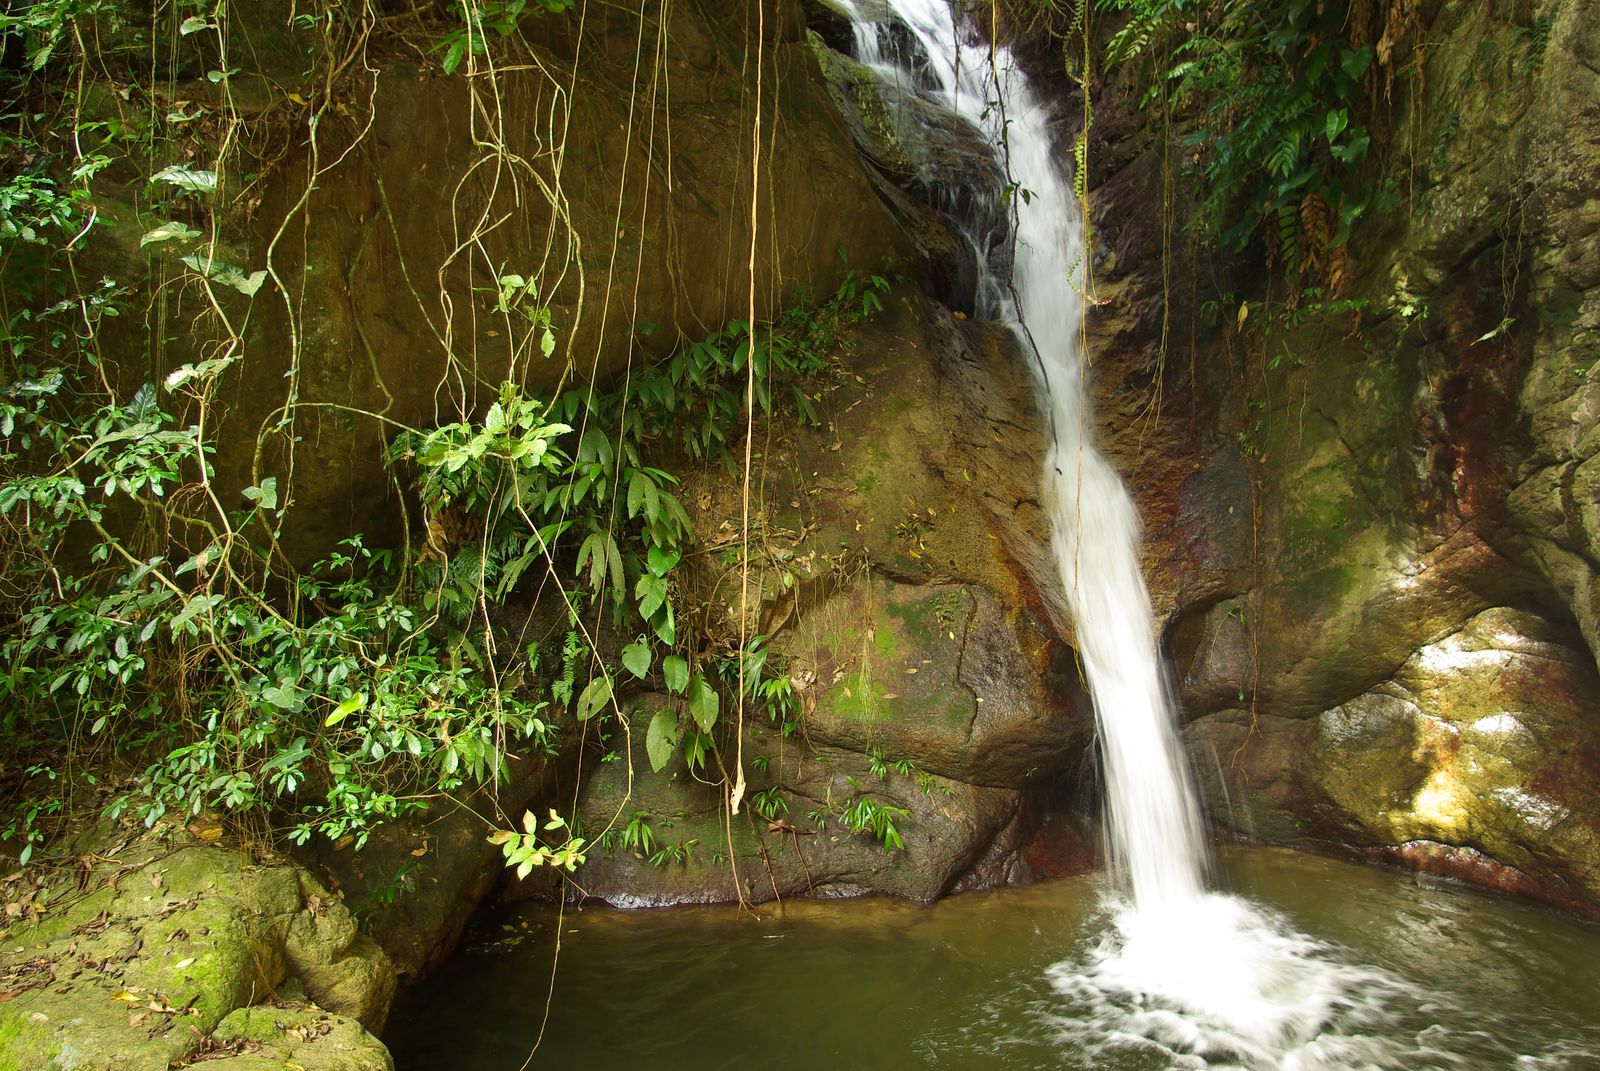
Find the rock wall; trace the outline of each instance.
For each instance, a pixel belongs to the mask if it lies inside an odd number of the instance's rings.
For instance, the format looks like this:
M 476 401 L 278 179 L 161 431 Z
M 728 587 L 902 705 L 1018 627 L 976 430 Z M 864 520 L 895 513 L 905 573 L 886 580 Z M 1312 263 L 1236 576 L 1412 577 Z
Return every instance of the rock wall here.
M 580 1 L 569 14 L 524 18 L 518 35 L 447 75 L 433 46 L 458 23 L 453 15 L 429 24 L 395 11 L 332 57 L 317 20 L 296 20 L 290 0 L 240 6 L 226 86 L 209 79 L 211 33 L 195 32 L 167 59 L 175 78 L 156 87 L 157 104 L 198 115 L 168 146 L 207 166 L 223 129 L 234 129 L 235 172 L 218 198 L 224 223 L 216 258 L 271 275 L 253 300 L 214 285 L 225 318 L 209 313 L 180 241 L 142 248 L 149 211 L 134 194 L 150 177 L 118 163 L 98 189 L 110 276 L 162 298 L 149 320 L 173 326 L 152 344 L 144 317 L 107 336 L 108 351 L 132 390 L 185 362 L 237 356 L 209 417 L 223 440 L 215 461 L 223 502 L 267 475 L 278 477 L 280 500 L 297 504 L 283 537 L 294 556 L 312 560 L 344 535 L 391 526 L 397 499 L 381 463 L 394 429 L 460 418 L 508 378 L 537 391 L 609 377 L 740 318 L 768 319 L 804 289 L 829 292 L 848 263 L 865 268 L 913 250 L 878 201 L 824 88 L 793 0 L 768 0 L 722 11 L 688 3 L 641 11 Z M 166 24 L 150 29 L 151 14 L 132 6 L 103 18 L 109 69 L 124 55 L 172 48 Z M 108 84 L 89 93 L 89 117 L 123 125 L 141 120 Z M 546 356 L 519 311 L 522 304 L 547 311 L 556 348 Z M 508 312 L 495 312 L 499 276 L 517 274 L 534 285 Z M 325 63 L 341 71 L 331 88 L 323 83 Z
M 1424 10 L 1428 43 L 1387 107 L 1384 165 L 1404 192 L 1402 207 L 1356 236 L 1345 306 L 1237 324 L 1231 306 L 1206 329 L 1199 305 L 1221 285 L 1251 299 L 1260 281 L 1184 239 L 1188 203 L 1130 84 L 1114 79 L 1096 95 L 1090 155 L 1095 283 L 1090 333 L 1099 436 L 1137 497 L 1149 534 L 1144 560 L 1188 725 L 1186 735 L 1213 820 L 1250 836 L 1417 866 L 1593 913 L 1600 902 L 1600 813 L 1589 789 L 1600 775 L 1600 675 L 1595 674 L 1593 418 L 1597 206 L 1590 175 L 1600 134 L 1592 4 L 1563 2 Z M 811 799 L 842 774 L 859 793 L 861 755 L 908 760 L 927 776 L 1022 794 L 1018 808 L 967 802 L 965 830 L 919 863 L 909 853 L 887 872 L 871 845 L 832 843 L 845 856 L 806 874 L 801 838 L 780 823 L 743 846 L 748 897 L 869 887 L 936 896 L 985 848 L 1018 843 L 1010 817 L 1038 809 L 1033 776 L 1085 781 L 1091 730 L 1034 495 L 1039 449 L 1029 378 L 1004 341 L 919 299 L 858 339 L 828 428 L 782 439 L 765 456 L 763 531 L 784 533 L 783 562 L 802 562 L 792 593 L 763 578 L 763 610 L 746 631 L 771 633 L 805 691 L 800 747 L 780 740 L 757 784 Z M 828 47 L 843 43 L 837 18 L 824 3 L 812 8 L 813 47 L 884 203 L 934 264 L 952 245 L 927 207 L 883 91 Z M 711 815 L 680 770 L 662 787 L 636 761 L 631 789 L 603 778 L 585 813 L 610 828 L 634 813 Z M 703 898 L 708 885 L 615 858 L 592 870 L 599 896 L 659 902 Z M 713 480 L 698 490 L 702 531 L 737 512 L 738 486 Z M 1075 134 L 1074 90 L 1041 48 L 1024 51 L 1063 100 L 1062 145 Z M 923 289 L 960 311 L 967 270 L 958 263 L 922 276 Z M 900 786 L 896 798 L 932 829 L 942 819 Z M 944 140 L 953 174 L 973 165 L 954 134 Z M 737 614 L 711 608 L 712 633 L 737 632 Z
M 1035 426 L 1031 377 L 1005 330 L 962 320 L 920 295 L 903 294 L 855 334 L 820 402 L 825 422 L 811 429 L 775 419 L 754 462 L 750 607 L 743 635 L 764 635 L 797 689 L 797 717 L 788 728 L 749 713 L 743 747 L 749 790 L 742 813 L 730 816 L 725 791 L 688 771 L 680 755 L 657 774 L 642 749 L 652 713 L 677 701 L 661 693 L 634 696 L 627 724 L 587 766 L 577 808 L 584 831 L 603 845 L 574 876 L 570 892 L 630 906 L 879 892 L 929 900 L 953 890 L 1018 881 L 1028 872 L 1019 855 L 1038 822 L 1045 786 L 1083 771 L 1093 725 L 1064 629 L 1066 614 L 1035 493 L 1044 444 Z M 688 479 L 682 496 L 709 551 L 695 557 L 685 604 L 699 607 L 699 626 L 715 641 L 737 650 L 742 552 L 737 536 L 744 481 L 718 467 Z M 903 810 L 895 825 L 905 847 L 889 851 L 869 833 L 849 830 L 841 814 L 862 800 Z M 654 851 L 620 843 L 636 817 L 651 827 Z M 749 801 L 768 792 L 782 808 L 763 817 Z M 512 895 L 551 895 L 549 883 L 533 878 Z
M 1270 355 L 1256 325 L 1218 327 L 1190 359 L 1225 370 L 1189 398 L 1216 430 L 1179 491 L 1175 525 L 1156 531 L 1172 560 L 1200 541 L 1221 581 L 1197 597 L 1179 582 L 1167 633 L 1189 719 L 1188 739 L 1215 818 L 1266 840 L 1338 846 L 1534 895 L 1593 913 L 1600 902 L 1600 815 L 1591 790 L 1600 774 L 1600 679 L 1596 675 L 1596 386 L 1588 381 L 1600 315 L 1600 207 L 1591 178 L 1600 156 L 1600 13 L 1591 2 L 1439 6 L 1408 92 L 1396 92 L 1387 165 L 1403 194 L 1402 207 L 1357 237 L 1351 250 L 1358 315 L 1321 313 L 1273 332 Z

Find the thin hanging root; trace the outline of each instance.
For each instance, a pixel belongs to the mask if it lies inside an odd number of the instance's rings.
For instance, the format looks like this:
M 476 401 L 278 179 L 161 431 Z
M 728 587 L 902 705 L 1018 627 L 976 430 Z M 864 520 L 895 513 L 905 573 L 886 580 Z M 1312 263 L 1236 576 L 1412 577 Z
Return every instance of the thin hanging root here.
M 751 478 L 754 435 L 756 318 L 756 290 L 759 224 L 761 146 L 763 99 L 765 5 L 756 4 L 755 109 L 751 135 L 752 144 L 748 308 L 746 321 L 749 334 L 745 397 L 746 429 L 743 457 L 741 539 L 742 548 L 737 702 L 735 778 L 729 793 L 730 816 L 739 813 L 746 789 L 742 757 L 746 701 L 746 651 L 748 642 Z

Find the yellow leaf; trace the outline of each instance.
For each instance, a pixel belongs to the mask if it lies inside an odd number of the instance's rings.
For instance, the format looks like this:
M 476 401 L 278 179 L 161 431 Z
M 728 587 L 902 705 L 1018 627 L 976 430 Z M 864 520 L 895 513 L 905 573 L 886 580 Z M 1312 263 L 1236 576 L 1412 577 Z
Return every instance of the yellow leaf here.
M 144 998 L 131 990 L 125 989 L 113 995 L 110 999 L 131 1004 L 143 1004 Z

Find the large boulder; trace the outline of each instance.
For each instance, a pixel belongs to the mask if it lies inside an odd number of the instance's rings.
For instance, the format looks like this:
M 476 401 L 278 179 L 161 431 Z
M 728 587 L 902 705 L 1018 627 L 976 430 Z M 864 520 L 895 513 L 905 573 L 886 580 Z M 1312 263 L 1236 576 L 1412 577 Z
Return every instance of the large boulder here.
M 427 811 L 380 827 L 361 850 L 344 843 L 319 842 L 305 854 L 307 863 L 320 871 L 347 902 L 360 908 L 368 933 L 383 949 L 398 976 L 407 983 L 419 981 L 453 950 L 475 911 L 491 891 L 502 870 L 500 851 L 485 838 L 495 829 L 510 825 L 525 809 L 549 801 L 576 771 L 576 733 L 560 732 L 554 757 L 536 754 L 512 757 L 501 781 L 433 800 Z
M 869 575 L 823 602 L 783 634 L 776 648 L 789 656 L 790 677 L 805 686 L 805 733 L 813 742 L 910 760 L 928 771 L 971 784 L 1022 788 L 1079 763 L 1086 749 L 1088 728 L 1074 661 L 1033 619 L 1007 611 L 987 587 L 956 584 L 913 585 Z
M 145 834 L 105 831 L 84 849 L 79 891 L 49 900 L 20 875 L 7 883 L 6 935 L 0 965 L 8 999 L 0 1003 L 0 1066 L 47 1070 L 110 1066 L 157 1071 L 210 1051 L 243 1052 L 229 1032 L 213 1036 L 241 1008 L 271 1000 L 317 1004 L 310 1012 L 338 1025 L 337 1038 L 323 1043 L 321 1027 L 296 1040 L 297 1060 L 310 1071 L 391 1067 L 386 1049 L 368 1032 L 381 1029 L 396 984 L 393 969 L 377 944 L 361 934 L 347 907 L 304 871 L 290 864 L 258 862 L 240 847 L 216 843 L 214 824 L 195 837 L 178 827 Z
M 925 770 L 973 785 L 1026 788 L 1081 766 L 1092 732 L 1092 717 L 1071 645 L 1071 625 L 1037 493 L 1045 439 L 1037 419 L 1033 379 L 1011 334 L 996 325 L 967 322 L 925 298 L 902 296 L 854 333 L 816 428 L 775 428 L 759 458 L 754 486 L 750 608 L 741 626 L 738 603 L 743 557 L 727 518 L 740 515 L 743 481 L 715 471 L 701 473 L 684 488 L 699 531 L 721 550 L 696 558 L 693 588 L 713 635 L 764 635 L 802 697 L 804 729 L 814 742 L 908 760 Z
M 1422 866 L 1594 912 L 1600 900 L 1600 806 L 1591 789 L 1600 773 L 1600 728 L 1591 713 L 1600 682 L 1587 649 L 1570 633 L 1531 613 L 1497 608 L 1478 614 L 1460 630 L 1415 652 L 1388 681 L 1311 719 L 1251 718 L 1242 710 L 1205 719 L 1190 728 L 1190 744 L 1212 760 L 1199 763 L 1202 783 L 1212 802 L 1273 839 L 1334 840 Z
M 634 748 L 589 772 L 578 801 L 581 826 L 593 839 L 587 862 L 571 877 L 574 893 L 624 907 L 767 900 L 797 895 L 834 896 L 879 892 L 920 900 L 934 900 L 976 869 L 975 879 L 1001 884 L 1015 873 L 1014 852 L 1021 846 L 1024 818 L 1021 795 L 1013 790 L 973 786 L 909 766 L 807 741 L 803 735 L 785 738 L 776 727 L 751 730 L 743 752 L 750 772 L 750 792 L 739 815 L 731 815 L 727 794 L 715 778 L 690 772 L 679 754 L 661 772 L 653 772 L 643 745 L 644 728 L 654 710 L 671 706 L 670 697 L 654 695 L 639 698 L 632 713 Z
M 649 717 L 632 718 L 632 747 L 615 737 L 607 761 L 589 764 L 579 799 L 580 826 L 591 840 L 604 832 L 612 851 L 594 852 L 573 879 L 577 890 L 619 903 L 646 904 L 878 890 L 923 900 L 960 888 L 1012 880 L 1026 872 L 1015 861 L 1043 785 L 1083 770 L 1093 724 L 1070 647 L 1066 611 L 1036 494 L 1044 436 L 1034 424 L 1033 382 L 1009 332 L 962 320 L 927 299 L 899 295 L 877 317 L 857 327 L 817 404 L 823 424 L 804 428 L 777 414 L 751 462 L 749 544 L 736 524 L 748 495 L 742 475 L 711 466 L 687 478 L 681 491 L 707 551 L 684 559 L 681 596 L 713 643 L 764 635 L 770 672 L 792 680 L 797 710 L 790 730 L 747 715 L 743 754 L 750 785 L 742 812 L 729 825 L 724 794 L 682 770 L 682 758 L 655 775 L 640 750 Z M 906 849 L 893 851 L 840 825 L 838 816 L 863 797 L 907 812 L 896 825 Z M 653 851 L 623 849 L 621 835 L 642 814 L 653 832 Z M 756 794 L 769 790 L 786 801 L 777 823 L 749 813 Z M 731 731 L 721 738 L 724 762 L 735 753 Z M 670 702 L 659 696 L 639 701 L 644 711 Z M 725 732 L 733 702 L 722 703 Z

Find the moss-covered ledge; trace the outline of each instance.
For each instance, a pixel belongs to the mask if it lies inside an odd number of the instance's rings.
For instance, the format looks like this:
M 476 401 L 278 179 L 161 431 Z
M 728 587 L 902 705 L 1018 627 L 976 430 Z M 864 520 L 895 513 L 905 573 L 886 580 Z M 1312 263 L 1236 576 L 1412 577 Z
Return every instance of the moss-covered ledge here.
M 306 872 L 291 863 L 258 859 L 239 845 L 225 842 L 215 827 L 99 828 L 76 846 L 74 867 L 13 874 L 3 882 L 5 928 L 0 928 L 0 1071 L 60 1071 L 109 1068 L 161 1071 L 200 1059 L 223 1068 L 284 1067 L 286 1059 L 308 1071 L 388 1071 L 393 1062 L 372 1032 L 381 1029 L 394 989 L 394 971 L 381 949 L 360 933 L 349 910 Z M 240 1011 L 272 1003 L 261 1023 Z

